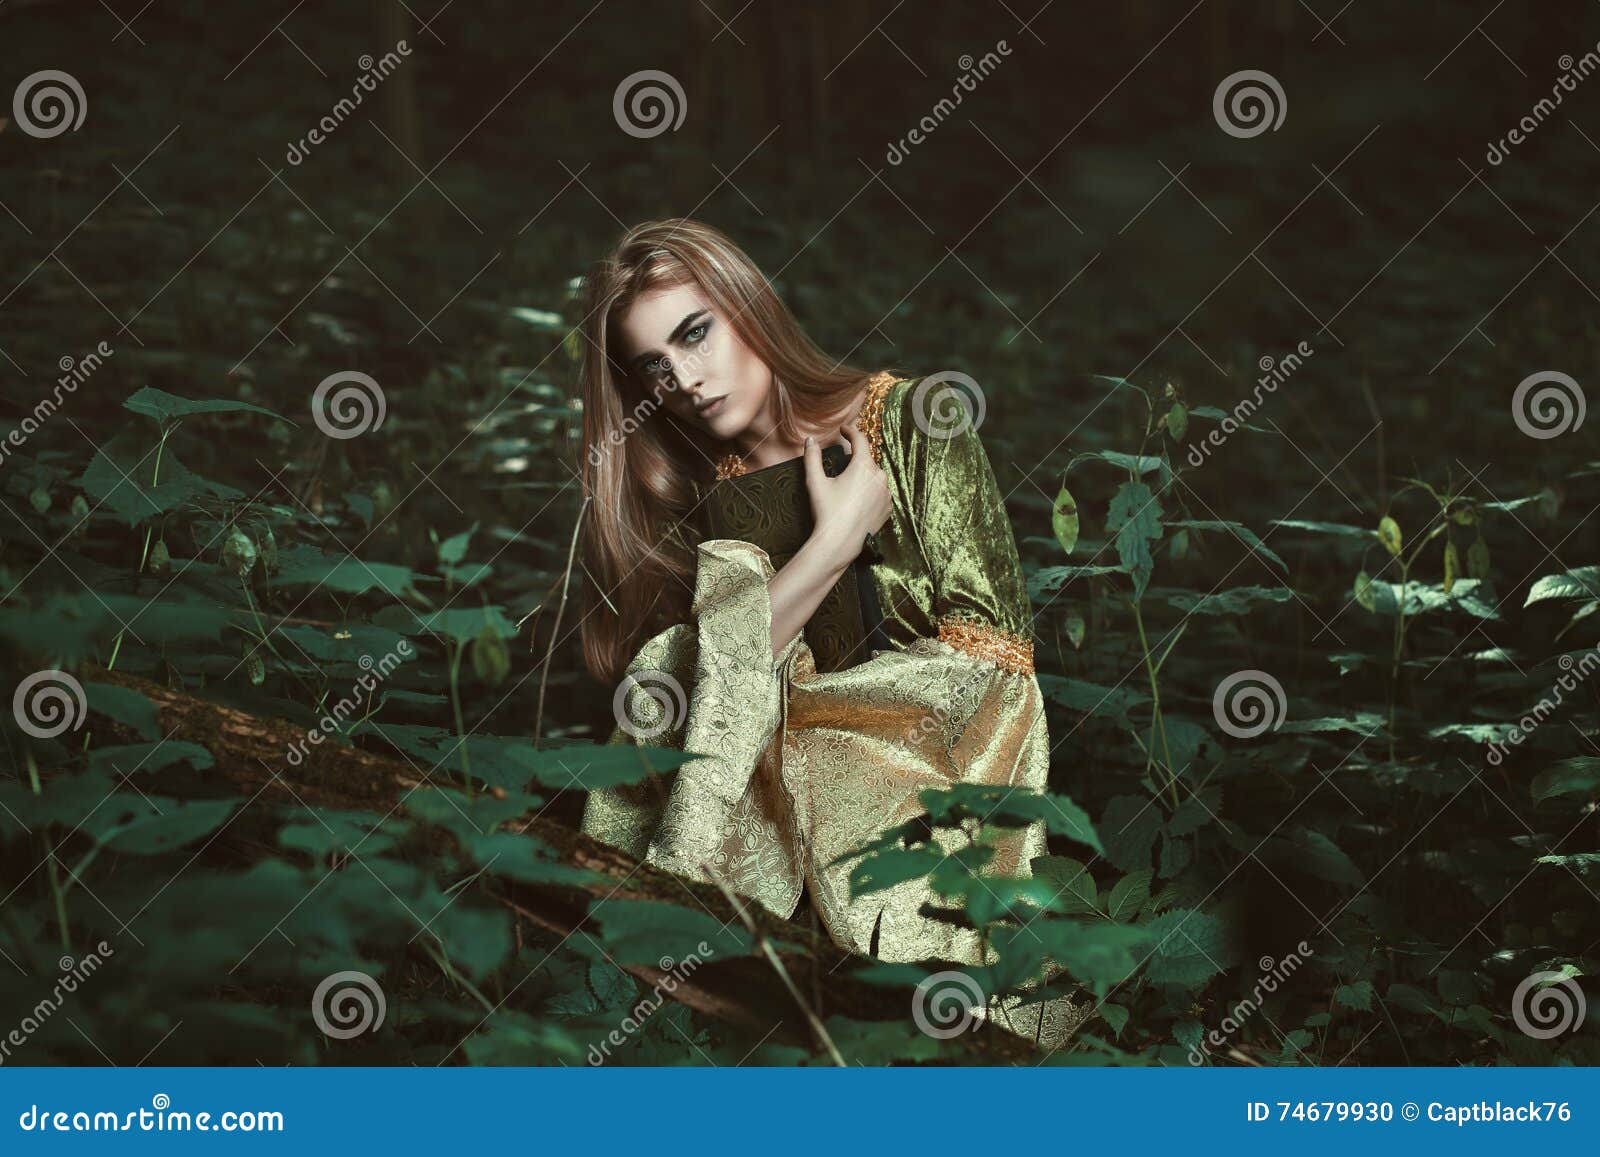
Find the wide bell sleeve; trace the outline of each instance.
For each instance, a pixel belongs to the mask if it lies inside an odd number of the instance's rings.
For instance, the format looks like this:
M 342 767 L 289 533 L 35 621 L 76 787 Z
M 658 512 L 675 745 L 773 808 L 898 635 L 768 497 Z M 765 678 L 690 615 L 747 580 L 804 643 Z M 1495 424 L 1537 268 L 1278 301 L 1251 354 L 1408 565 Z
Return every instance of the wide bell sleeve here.
M 676 624 L 644 643 L 631 662 L 613 700 L 619 727 L 610 741 L 678 749 L 693 755 L 673 776 L 590 793 L 581 829 L 654 865 L 699 880 L 718 878 L 785 917 L 793 911 L 804 879 L 793 824 L 793 808 L 782 787 L 777 735 L 785 707 L 783 669 L 804 639 L 798 632 L 777 657 L 772 654 L 769 582 L 776 572 L 765 549 L 734 539 L 710 539 L 696 547 L 696 585 L 689 622 Z
M 919 634 L 902 649 L 876 652 L 869 661 L 836 672 L 814 673 L 802 652 L 795 664 L 787 718 L 785 777 L 797 802 L 818 907 L 836 939 L 889 960 L 943 959 L 985 964 L 977 932 L 921 915 L 922 905 L 948 906 L 923 877 L 854 898 L 848 893 L 851 862 L 833 863 L 881 833 L 922 813 L 920 790 L 964 784 L 1043 790 L 1048 782 L 1049 749 L 1042 695 L 1033 670 L 1028 601 L 1013 533 L 982 443 L 971 427 L 947 439 L 926 430 L 915 391 L 903 384 L 870 412 L 864 427 L 890 485 L 895 510 L 884 533 L 886 565 L 907 576 L 915 607 L 900 610 Z M 1031 876 L 1031 859 L 1046 851 L 1044 826 L 1037 822 L 1024 828 L 993 829 L 984 837 L 996 850 L 981 875 Z M 934 838 L 947 854 L 967 844 L 967 837 L 950 829 L 935 829 Z

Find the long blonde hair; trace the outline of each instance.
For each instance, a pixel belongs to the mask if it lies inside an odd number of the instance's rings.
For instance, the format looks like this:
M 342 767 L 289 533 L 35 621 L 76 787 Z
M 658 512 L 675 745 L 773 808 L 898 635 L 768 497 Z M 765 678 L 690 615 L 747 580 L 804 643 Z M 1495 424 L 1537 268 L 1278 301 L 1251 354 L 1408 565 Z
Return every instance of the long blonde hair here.
M 737 447 L 701 433 L 690 434 L 659 406 L 659 400 L 624 364 L 617 326 L 622 313 L 645 293 L 686 283 L 698 287 L 746 345 L 773 371 L 778 432 L 792 442 L 803 438 L 802 421 L 816 427 L 841 414 L 869 375 L 865 370 L 832 361 L 807 336 L 751 259 L 723 232 L 693 219 L 647 221 L 629 229 L 585 277 L 581 328 L 585 338 L 582 365 L 583 428 L 581 474 L 584 496 L 590 499 L 581 536 L 581 556 L 588 580 L 583 586 L 581 635 L 586 666 L 592 675 L 610 684 L 620 681 L 637 646 L 654 630 L 689 618 L 695 574 L 694 538 L 687 520 L 696 505 L 694 476 L 711 477 L 709 462 Z

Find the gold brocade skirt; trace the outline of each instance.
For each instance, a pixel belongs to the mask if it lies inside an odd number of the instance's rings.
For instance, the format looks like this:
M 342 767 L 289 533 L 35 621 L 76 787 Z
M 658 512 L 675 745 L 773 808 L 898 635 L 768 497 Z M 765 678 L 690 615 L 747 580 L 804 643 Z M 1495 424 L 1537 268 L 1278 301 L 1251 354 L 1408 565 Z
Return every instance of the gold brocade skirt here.
M 1045 790 L 1049 752 L 1042 696 L 1035 676 L 1005 669 L 937 638 L 917 638 L 903 650 L 877 651 L 856 666 L 820 673 L 802 634 L 774 661 L 766 584 L 773 571 L 764 551 L 736 539 L 701 543 L 694 621 L 669 628 L 646 643 L 632 662 L 617 701 L 622 725 L 612 739 L 697 753 L 669 779 L 591 792 L 582 829 L 660 867 L 703 881 L 714 877 L 782 917 L 793 916 L 804 887 L 829 935 L 843 947 L 887 961 L 937 960 L 971 964 L 992 963 L 976 930 L 922 915 L 922 906 L 948 907 L 923 876 L 853 898 L 848 881 L 860 857 L 835 862 L 891 828 L 923 814 L 919 791 L 964 783 Z M 981 838 L 996 849 L 983 875 L 1030 876 L 1032 858 L 1046 853 L 1045 827 L 1037 823 L 1024 828 L 985 827 Z M 970 844 L 968 833 L 935 827 L 931 837 L 948 855 Z M 1065 1002 L 1049 1001 L 1047 1035 L 1080 1018 Z M 1037 1004 L 1025 1011 L 1037 1027 Z

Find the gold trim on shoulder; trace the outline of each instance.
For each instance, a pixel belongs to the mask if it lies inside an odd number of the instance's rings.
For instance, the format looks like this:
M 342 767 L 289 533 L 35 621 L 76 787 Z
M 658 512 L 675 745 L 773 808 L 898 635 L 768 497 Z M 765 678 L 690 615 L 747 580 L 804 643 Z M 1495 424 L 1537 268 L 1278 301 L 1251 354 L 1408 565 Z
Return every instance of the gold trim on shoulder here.
M 866 396 L 857 414 L 857 424 L 868 440 L 875 464 L 882 467 L 883 420 L 882 413 L 886 396 L 897 380 L 890 371 L 879 371 L 870 378 L 866 387 Z
M 1034 674 L 1033 641 L 1027 636 L 964 617 L 946 615 L 938 623 L 940 640 L 975 658 L 991 662 L 1003 669 L 1019 674 Z

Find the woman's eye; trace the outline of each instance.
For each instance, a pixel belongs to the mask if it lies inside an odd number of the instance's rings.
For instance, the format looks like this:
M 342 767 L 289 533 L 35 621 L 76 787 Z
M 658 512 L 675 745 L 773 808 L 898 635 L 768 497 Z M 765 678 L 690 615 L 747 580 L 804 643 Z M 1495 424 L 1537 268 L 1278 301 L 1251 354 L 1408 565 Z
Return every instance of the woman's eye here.
M 705 337 L 705 332 L 709 327 L 710 322 L 701 322 L 685 334 L 685 341 L 689 344 L 697 344 Z M 700 334 L 700 337 L 696 337 L 695 334 Z

